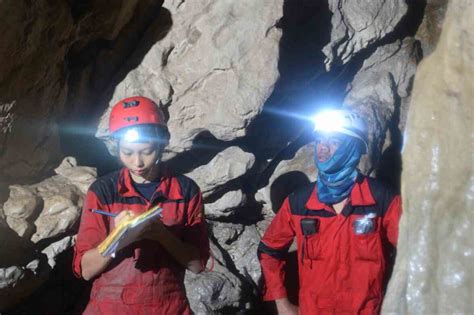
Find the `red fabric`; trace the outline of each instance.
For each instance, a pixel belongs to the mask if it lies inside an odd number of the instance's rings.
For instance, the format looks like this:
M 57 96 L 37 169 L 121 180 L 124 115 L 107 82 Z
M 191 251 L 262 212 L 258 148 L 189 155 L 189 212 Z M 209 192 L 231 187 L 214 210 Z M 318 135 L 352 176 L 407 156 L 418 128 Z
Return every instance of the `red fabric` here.
M 119 252 L 109 267 L 94 280 L 89 303 L 84 314 L 189 314 L 190 310 L 184 291 L 184 280 L 185 268 L 175 261 L 169 253 L 156 241 L 142 240 L 133 244 Z M 101 185 L 92 185 L 86 196 L 79 230 L 76 241 L 73 271 L 77 277 L 81 277 L 81 259 L 85 252 L 97 246 L 106 237 L 113 227 L 113 218 L 93 213 L 88 210 L 92 208 L 117 213 L 127 209 L 142 213 L 153 205 L 135 191 L 129 173 L 126 169 L 122 169 L 115 190 L 111 193 Z M 203 211 L 202 197 L 196 185 L 189 179 L 185 179 L 197 192 L 187 201 L 186 197 L 190 192 L 182 191 L 177 177 L 163 177 L 154 195 L 160 196 L 164 224 L 178 237 L 185 242 L 193 245 L 200 250 L 203 268 L 209 256 L 209 245 Z
M 353 213 L 345 217 L 342 213 L 337 215 L 332 208 L 318 200 L 315 188 L 306 204 L 307 215 L 297 215 L 292 213 L 289 198 L 286 199 L 262 239 L 263 245 L 273 250 L 284 250 L 289 247 L 295 236 L 297 242 L 299 281 L 300 285 L 299 298 L 300 314 L 379 314 L 381 306 L 388 259 L 388 249 L 396 245 L 398 234 L 398 224 L 401 213 L 400 196 L 396 194 L 388 204 L 385 214 L 372 219 L 376 223 L 375 231 L 367 234 L 356 235 L 353 230 L 353 222 L 364 215 Z M 260 251 L 260 259 L 264 281 L 264 300 L 268 301 L 286 297 L 287 295 L 284 285 L 284 260 L 264 252 Z M 352 209 L 356 206 L 373 206 L 378 207 L 371 192 L 366 178 L 361 182 L 356 183 L 351 193 L 350 202 Z M 300 222 L 304 218 L 318 219 L 320 224 L 318 233 L 305 237 L 302 232 Z M 327 215 L 318 215 L 323 209 Z
M 163 112 L 158 108 L 157 104 L 148 98 L 139 96 L 133 96 L 122 100 L 115 104 L 111 112 L 109 120 L 109 130 L 111 134 L 123 128 L 138 125 L 149 124 L 166 126 L 165 119 Z

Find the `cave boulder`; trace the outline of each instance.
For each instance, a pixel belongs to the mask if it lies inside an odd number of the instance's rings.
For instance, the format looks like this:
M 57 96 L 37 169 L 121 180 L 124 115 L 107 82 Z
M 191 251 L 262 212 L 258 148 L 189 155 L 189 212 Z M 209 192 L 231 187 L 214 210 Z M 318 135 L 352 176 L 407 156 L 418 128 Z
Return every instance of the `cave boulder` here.
M 345 64 L 363 49 L 374 43 L 392 32 L 407 12 L 408 7 L 405 1 L 401 0 L 387 1 L 371 1 L 329 0 L 329 9 L 332 13 L 331 23 L 332 25 L 330 42 L 322 49 L 326 56 L 325 67 L 329 70 L 333 64 L 341 63 Z
M 195 1 L 184 1 L 166 0 L 162 7 L 170 12 L 173 26 L 165 36 L 150 48 L 139 65 L 129 73 L 116 87 L 109 104 L 112 106 L 122 98 L 133 95 L 143 95 L 151 98 L 168 108 L 169 116 L 168 124 L 171 136 L 167 159 L 192 147 L 194 138 L 202 132 L 208 132 L 218 139 L 228 141 L 245 136 L 247 126 L 259 114 L 279 75 L 278 70 L 279 42 L 281 31 L 276 26 L 283 13 L 283 1 L 266 0 L 260 1 L 245 0 L 237 2 L 228 0 L 216 2 L 211 0 Z M 110 108 L 103 115 L 96 135 L 109 143 L 107 124 Z
M 383 306 L 383 314 L 470 314 L 474 308 L 472 293 L 474 288 L 473 257 L 474 240 L 472 236 L 474 199 L 473 192 L 474 172 L 472 163 L 474 159 L 473 142 L 473 108 L 474 90 L 472 84 L 474 73 L 474 30 L 472 21 L 472 3 L 468 1 L 449 2 L 440 39 L 436 48 L 420 65 L 416 74 L 406 130 L 406 140 L 403 153 L 402 194 L 404 211 L 400 224 L 396 263 Z

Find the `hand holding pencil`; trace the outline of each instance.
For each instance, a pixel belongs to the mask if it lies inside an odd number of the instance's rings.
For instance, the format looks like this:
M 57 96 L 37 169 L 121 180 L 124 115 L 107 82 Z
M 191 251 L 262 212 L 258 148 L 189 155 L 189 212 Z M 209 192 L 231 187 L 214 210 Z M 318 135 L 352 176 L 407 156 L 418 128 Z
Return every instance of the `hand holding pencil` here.
M 98 247 L 100 253 L 104 256 L 108 256 L 136 241 L 144 239 L 155 239 L 155 234 L 160 231 L 158 227 L 164 227 L 160 220 L 162 209 L 158 206 L 156 206 L 139 215 L 130 210 L 125 210 L 117 214 L 114 218 L 114 228 L 102 243 Z M 114 216 L 107 212 L 102 215 Z
M 118 226 L 123 219 L 132 219 L 136 216 L 135 213 L 129 210 L 124 210 L 117 214 L 114 218 L 114 227 Z
M 133 211 L 129 210 L 124 210 L 119 213 L 113 213 L 102 210 L 96 209 L 90 209 L 91 212 L 94 213 L 111 217 L 115 218 L 114 219 L 114 227 L 119 225 L 120 222 L 125 218 L 133 219 L 136 215 Z

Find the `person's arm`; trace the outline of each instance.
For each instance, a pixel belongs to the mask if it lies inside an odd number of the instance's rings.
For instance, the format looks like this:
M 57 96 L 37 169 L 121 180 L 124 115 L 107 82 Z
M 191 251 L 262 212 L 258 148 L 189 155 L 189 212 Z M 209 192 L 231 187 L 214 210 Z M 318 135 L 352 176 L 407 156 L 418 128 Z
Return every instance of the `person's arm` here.
M 297 307 L 288 302 L 286 289 L 284 285 L 285 277 L 285 261 L 286 255 L 295 235 L 295 230 L 291 218 L 289 200 L 287 198 L 265 233 L 260 243 L 258 250 L 258 256 L 260 261 L 263 278 L 264 290 L 263 301 L 270 301 L 274 300 L 279 314 L 297 314 Z
M 292 304 L 287 297 L 275 300 L 276 309 L 278 314 L 291 315 L 298 315 L 299 311 L 299 309 L 296 305 Z
M 192 183 L 190 190 L 191 197 L 187 205 L 187 221 L 184 228 L 182 240 L 180 239 L 167 229 L 161 221 L 153 227 L 148 237 L 159 242 L 171 255 L 175 259 L 182 265 L 195 274 L 204 270 L 207 261 L 209 257 L 209 242 L 206 223 L 204 216 L 202 195 L 196 184 Z
M 98 275 L 102 273 L 110 263 L 112 260 L 111 256 L 106 257 L 102 256 L 97 248 L 93 248 L 84 253 L 81 263 L 82 273 L 81 275 L 84 280 L 88 281 L 94 278 Z
M 94 278 L 103 272 L 106 268 L 112 261 L 112 257 L 109 256 L 105 257 L 101 255 L 97 247 L 95 247 L 86 251 L 83 255 L 81 261 L 81 274 L 84 279 L 88 281 Z M 131 211 L 121 211 L 114 219 L 114 226 L 117 226 L 121 220 L 132 215 Z
M 76 277 L 89 280 L 105 269 L 110 261 L 110 258 L 105 259 L 100 255 L 96 249 L 96 246 L 102 242 L 106 238 L 107 234 L 108 218 L 104 216 L 95 214 L 90 211 L 90 209 L 103 209 L 103 208 L 93 189 L 90 189 L 86 195 L 83 208 L 79 230 L 77 235 L 76 242 L 74 249 L 73 270 Z
M 386 238 L 390 244 L 396 248 L 398 239 L 399 223 L 402 212 L 401 199 L 400 195 L 396 195 L 391 201 L 383 218 L 383 226 L 385 233 Z

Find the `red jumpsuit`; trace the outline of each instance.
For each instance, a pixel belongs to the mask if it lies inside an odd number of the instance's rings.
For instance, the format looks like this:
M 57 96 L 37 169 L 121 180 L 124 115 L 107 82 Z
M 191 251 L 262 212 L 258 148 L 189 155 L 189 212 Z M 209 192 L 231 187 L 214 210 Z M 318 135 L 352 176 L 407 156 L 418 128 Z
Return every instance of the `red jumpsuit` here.
M 351 192 L 349 201 L 339 215 L 333 208 L 319 201 L 316 194 L 317 186 L 313 184 L 292 193 L 285 201 L 263 237 L 259 246 L 259 258 L 261 263 L 264 281 L 264 301 L 273 300 L 287 297 L 284 281 L 285 254 L 296 236 L 299 274 L 299 300 L 300 314 L 378 314 L 380 311 L 389 262 L 392 261 L 398 235 L 398 224 L 401 213 L 400 196 L 392 193 L 375 180 L 364 176 L 359 176 Z M 305 235 L 301 221 L 309 219 L 310 233 Z M 360 229 L 365 221 L 366 230 Z
M 77 239 L 73 264 L 73 269 L 76 276 L 81 277 L 81 260 L 85 252 L 95 247 L 103 241 L 113 228 L 113 218 L 89 212 L 91 208 L 117 213 L 123 210 L 131 210 L 141 213 L 159 203 L 163 209 L 162 222 L 180 239 L 199 248 L 203 267 L 209 256 L 209 246 L 205 221 L 203 217 L 202 196 L 196 184 L 186 176 L 170 177 L 163 177 L 150 202 L 143 197 L 135 190 L 127 168 L 103 177 L 92 184 L 86 196 Z M 84 314 L 191 314 L 184 287 L 184 278 L 185 270 L 157 241 L 143 240 L 132 244 L 118 253 L 106 270 L 94 279 L 89 302 Z

